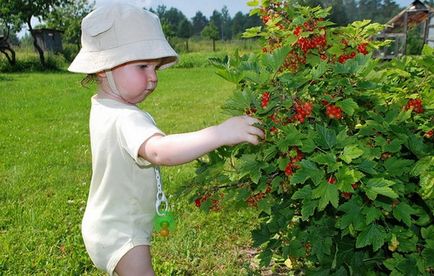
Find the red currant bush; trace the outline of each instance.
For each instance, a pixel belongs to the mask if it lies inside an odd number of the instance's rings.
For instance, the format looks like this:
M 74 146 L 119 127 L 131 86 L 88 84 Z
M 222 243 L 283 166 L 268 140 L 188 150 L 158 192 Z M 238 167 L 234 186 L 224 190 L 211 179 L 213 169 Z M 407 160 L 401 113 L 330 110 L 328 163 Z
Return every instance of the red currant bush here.
M 220 204 L 237 208 L 253 206 L 258 212 L 258 227 L 252 231 L 253 245 L 260 249 L 261 265 L 266 266 L 273 260 L 291 260 L 297 274 L 350 275 L 355 273 L 359 275 L 431 275 L 434 271 L 434 143 L 433 139 L 434 107 L 434 49 L 425 46 L 422 57 L 409 57 L 381 63 L 373 58 L 372 53 L 385 43 L 370 40 L 383 26 L 365 21 L 356 22 L 344 27 L 336 27 L 327 19 L 328 11 L 320 8 L 292 6 L 289 1 L 265 1 L 251 12 L 262 17 L 265 25 L 247 30 L 244 37 L 259 37 L 264 43 L 259 53 L 244 55 L 222 60 L 213 59 L 219 74 L 237 86 L 224 108 L 233 115 L 249 114 L 261 120 L 266 137 L 258 146 L 244 144 L 229 148 L 221 148 L 200 159 L 192 190 L 220 190 L 226 193 Z

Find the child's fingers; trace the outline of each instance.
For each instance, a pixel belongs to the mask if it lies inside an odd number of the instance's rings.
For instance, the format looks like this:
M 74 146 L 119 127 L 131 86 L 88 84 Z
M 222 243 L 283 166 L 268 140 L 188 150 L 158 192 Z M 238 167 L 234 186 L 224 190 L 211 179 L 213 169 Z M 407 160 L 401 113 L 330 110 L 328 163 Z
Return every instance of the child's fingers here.
M 261 124 L 261 121 L 256 118 L 251 117 L 246 115 L 243 116 L 246 121 L 249 125 L 260 124 Z
M 249 135 L 247 138 L 247 142 L 252 144 L 254 145 L 258 145 L 259 143 L 259 141 L 258 136 L 254 135 Z
M 255 137 L 259 137 L 263 139 L 265 138 L 265 133 L 260 129 L 256 127 L 253 126 L 249 128 L 249 134 L 251 134 L 255 136 Z

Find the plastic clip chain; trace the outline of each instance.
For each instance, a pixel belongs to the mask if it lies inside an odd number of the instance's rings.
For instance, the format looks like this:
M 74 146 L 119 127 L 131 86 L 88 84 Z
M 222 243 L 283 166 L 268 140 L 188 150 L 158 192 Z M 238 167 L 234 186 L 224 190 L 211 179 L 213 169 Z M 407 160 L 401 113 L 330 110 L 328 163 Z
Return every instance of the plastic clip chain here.
M 157 194 L 155 206 L 156 206 L 156 213 L 160 216 L 164 216 L 164 215 L 168 210 L 168 201 L 163 191 L 162 183 L 159 168 L 157 167 L 155 167 L 156 180 L 157 184 Z M 160 211 L 160 207 L 161 209 L 162 205 L 164 205 L 164 208 L 161 213 Z

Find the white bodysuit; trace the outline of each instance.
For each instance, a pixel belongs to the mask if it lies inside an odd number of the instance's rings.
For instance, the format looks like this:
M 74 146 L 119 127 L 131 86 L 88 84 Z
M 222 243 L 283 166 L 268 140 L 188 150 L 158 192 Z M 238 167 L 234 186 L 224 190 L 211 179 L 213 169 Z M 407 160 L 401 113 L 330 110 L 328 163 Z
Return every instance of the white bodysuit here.
M 156 180 L 154 168 L 150 163 L 138 156 L 139 147 L 152 136 L 159 133 L 164 135 L 155 125 L 151 116 L 135 106 L 125 104 L 109 99 L 100 99 L 93 96 L 90 117 L 90 133 L 92 156 L 92 176 L 88 200 L 82 223 L 82 233 L 86 248 L 92 260 L 96 266 L 112 275 L 115 268 L 121 257 L 134 247 L 140 245 L 150 245 L 156 198 Z

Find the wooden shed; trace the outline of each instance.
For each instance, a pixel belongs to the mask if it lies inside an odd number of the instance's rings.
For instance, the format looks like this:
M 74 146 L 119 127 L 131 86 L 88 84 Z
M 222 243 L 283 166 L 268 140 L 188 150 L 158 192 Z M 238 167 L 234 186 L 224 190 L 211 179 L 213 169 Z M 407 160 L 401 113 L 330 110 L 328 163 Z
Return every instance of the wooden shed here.
M 36 38 L 37 43 L 41 48 L 44 52 L 48 51 L 56 53 L 64 51 L 63 50 L 62 41 L 61 36 L 62 32 L 58 30 L 44 28 L 42 29 L 34 29 L 33 31 Z
M 396 56 L 405 55 L 407 48 L 407 40 L 408 30 L 417 26 L 423 24 L 422 38 L 424 43 L 434 47 L 434 9 L 426 4 L 418 0 L 415 0 L 406 8 L 387 22 L 386 27 L 380 34 L 376 36 L 376 40 L 392 40 L 392 44 L 388 47 L 382 49 L 377 53 L 377 57 L 384 59 L 390 59 Z

